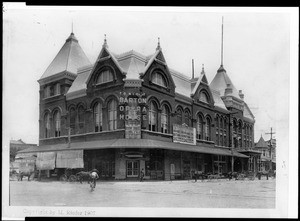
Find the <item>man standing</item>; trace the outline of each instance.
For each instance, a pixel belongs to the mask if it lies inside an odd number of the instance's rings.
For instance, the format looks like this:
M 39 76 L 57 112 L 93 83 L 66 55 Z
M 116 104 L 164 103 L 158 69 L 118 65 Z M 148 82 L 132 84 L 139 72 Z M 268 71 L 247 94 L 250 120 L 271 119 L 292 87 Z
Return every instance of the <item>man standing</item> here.
M 143 167 L 140 173 L 140 182 L 142 182 L 144 178 L 144 170 Z
M 99 171 L 95 169 L 93 169 L 90 174 L 91 181 L 93 184 L 95 189 L 96 185 L 96 179 L 100 178 L 99 177 L 97 172 Z

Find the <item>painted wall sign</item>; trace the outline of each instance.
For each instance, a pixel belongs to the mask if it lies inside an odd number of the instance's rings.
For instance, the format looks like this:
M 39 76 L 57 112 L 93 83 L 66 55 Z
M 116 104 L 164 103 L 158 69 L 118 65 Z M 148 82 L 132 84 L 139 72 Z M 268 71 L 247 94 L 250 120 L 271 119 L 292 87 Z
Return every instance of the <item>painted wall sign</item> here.
M 189 127 L 185 124 L 181 125 L 175 124 L 173 124 L 173 142 L 180 143 L 188 144 L 192 145 L 196 145 L 196 128 L 190 127 Z
M 146 108 L 147 101 L 145 93 L 133 92 L 120 92 L 119 102 L 120 120 L 124 120 L 125 122 L 125 138 L 130 139 L 140 139 L 141 137 L 141 127 L 142 121 L 147 120 L 147 106 Z

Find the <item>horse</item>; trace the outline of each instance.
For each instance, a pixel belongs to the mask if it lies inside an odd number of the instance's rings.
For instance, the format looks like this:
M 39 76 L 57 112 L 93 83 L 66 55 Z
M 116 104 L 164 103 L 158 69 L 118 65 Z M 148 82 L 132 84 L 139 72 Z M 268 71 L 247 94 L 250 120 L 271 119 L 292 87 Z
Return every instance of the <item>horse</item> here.
M 90 176 L 91 172 L 87 171 L 89 172 L 83 171 L 81 171 L 76 174 L 76 175 L 78 182 L 79 180 L 82 185 L 82 181 L 87 180 L 89 182 L 91 180 Z
M 19 172 L 18 177 L 18 181 L 22 181 L 23 177 L 26 176 L 28 177 L 28 180 L 29 182 L 31 177 L 33 180 L 34 176 L 34 172 L 32 172 L 26 171 L 28 172 L 23 171 L 21 172 Z

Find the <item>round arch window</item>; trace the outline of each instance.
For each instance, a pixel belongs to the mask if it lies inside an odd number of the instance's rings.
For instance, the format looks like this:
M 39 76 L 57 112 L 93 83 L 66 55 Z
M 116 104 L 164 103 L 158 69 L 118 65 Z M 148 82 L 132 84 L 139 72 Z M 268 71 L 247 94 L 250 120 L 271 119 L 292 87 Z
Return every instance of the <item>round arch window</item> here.
M 163 87 L 167 87 L 167 84 L 165 78 L 162 74 L 158 72 L 154 72 L 152 75 L 152 80 L 151 78 L 152 83 L 159 85 Z

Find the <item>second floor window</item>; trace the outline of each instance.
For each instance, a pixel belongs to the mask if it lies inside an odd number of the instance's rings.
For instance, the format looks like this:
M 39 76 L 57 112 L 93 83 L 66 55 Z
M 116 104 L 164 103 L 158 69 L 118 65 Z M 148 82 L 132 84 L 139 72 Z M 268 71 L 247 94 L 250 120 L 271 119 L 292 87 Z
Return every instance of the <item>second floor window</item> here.
M 103 71 L 99 74 L 97 81 L 97 84 L 107 83 L 108 82 L 113 81 L 113 73 L 112 75 L 111 71 L 107 70 Z
M 83 106 L 80 106 L 78 110 L 78 123 L 80 131 L 81 132 L 83 131 L 81 131 L 84 127 L 84 110 Z
M 55 137 L 60 137 L 61 131 L 61 116 L 59 111 L 57 111 L 54 113 L 54 117 L 55 131 Z
M 100 103 L 96 103 L 94 106 L 94 111 L 93 109 L 94 115 L 94 120 L 95 128 L 95 132 L 99 132 L 102 131 L 102 105 Z
M 203 119 L 199 114 L 197 121 L 197 139 L 203 139 Z
M 75 134 L 75 129 L 76 117 L 76 113 L 74 108 L 71 108 L 70 111 L 70 126 L 71 134 Z
M 47 113 L 44 118 L 45 127 L 44 125 L 45 131 L 45 138 L 49 138 L 50 136 L 50 129 L 51 131 L 50 122 L 50 114 Z
M 164 105 L 162 110 L 161 117 L 161 132 L 164 133 L 169 133 L 168 126 L 169 128 L 169 109 Z
M 191 126 L 191 122 L 190 117 L 191 119 L 189 111 L 186 110 L 185 113 L 184 117 L 185 121 L 185 123 L 187 126 Z
M 109 130 L 116 130 L 117 128 L 117 102 L 115 100 L 111 100 L 108 105 L 108 116 Z
M 177 123 L 177 124 L 182 125 L 182 110 L 181 109 L 177 109 L 176 113 Z
M 157 109 L 156 105 L 153 101 L 150 103 L 149 116 L 149 130 L 152 131 L 156 131 L 157 129 Z
M 205 133 L 205 139 L 208 141 L 212 140 L 211 139 L 211 122 L 209 118 L 206 118 Z

